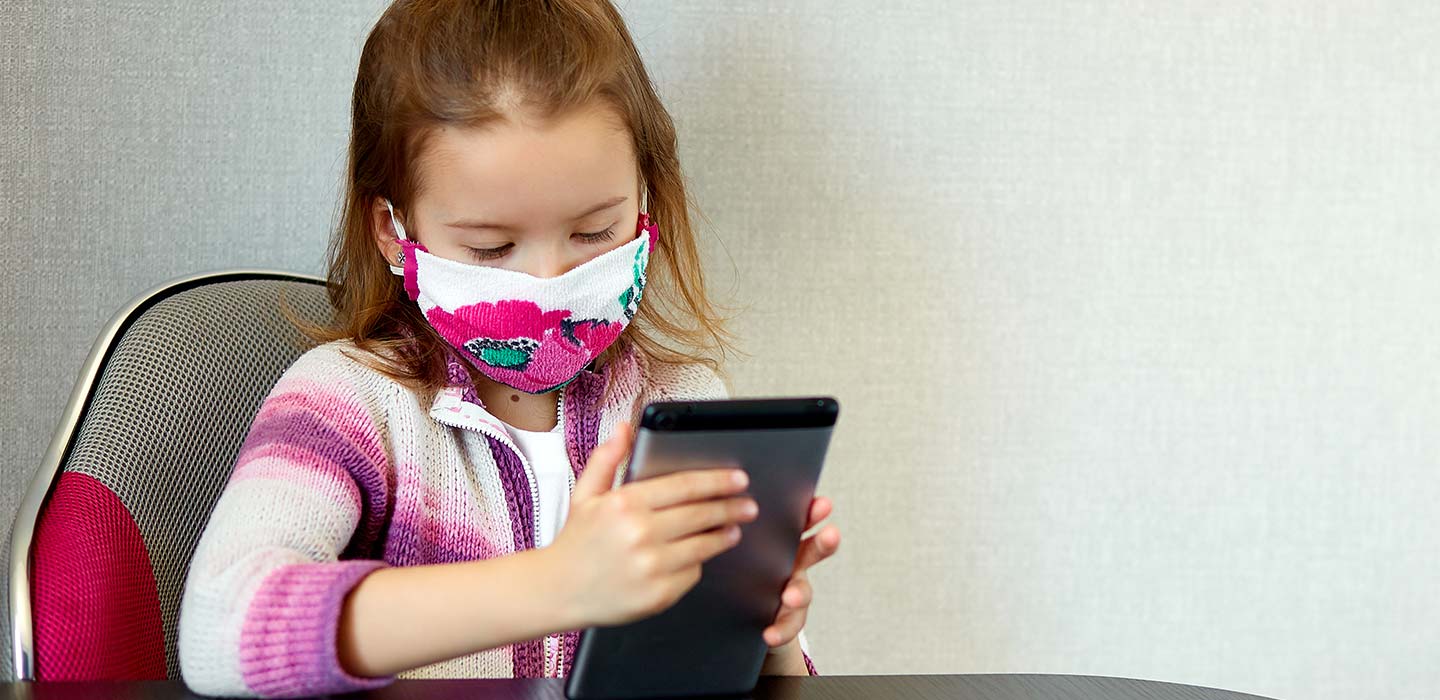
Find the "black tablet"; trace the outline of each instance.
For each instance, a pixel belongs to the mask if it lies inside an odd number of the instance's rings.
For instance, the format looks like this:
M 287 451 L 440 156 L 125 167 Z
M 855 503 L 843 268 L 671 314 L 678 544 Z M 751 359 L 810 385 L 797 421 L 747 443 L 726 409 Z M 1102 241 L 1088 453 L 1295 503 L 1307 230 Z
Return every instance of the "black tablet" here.
M 758 503 L 759 517 L 742 525 L 741 543 L 704 563 L 700 582 L 670 608 L 654 616 L 623 625 L 583 630 L 564 692 L 573 700 L 601 700 L 747 693 L 755 687 L 768 647 L 761 634 L 779 611 L 781 593 L 791 571 L 838 412 L 838 401 L 829 397 L 771 398 L 653 403 L 645 407 L 625 480 L 629 482 L 686 469 L 739 465 L 750 477 L 748 493 Z

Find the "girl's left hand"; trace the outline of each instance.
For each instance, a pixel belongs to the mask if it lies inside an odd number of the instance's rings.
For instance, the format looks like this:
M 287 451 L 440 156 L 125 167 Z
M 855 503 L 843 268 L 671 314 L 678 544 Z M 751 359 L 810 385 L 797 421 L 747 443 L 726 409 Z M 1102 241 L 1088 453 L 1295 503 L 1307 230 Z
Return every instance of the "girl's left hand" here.
M 840 542 L 840 531 L 830 524 L 811 537 L 803 540 L 799 546 L 791 575 L 782 591 L 780 608 L 774 621 L 763 632 L 763 638 L 772 651 L 794 641 L 805 624 L 808 608 L 814 596 L 807 572 L 810 567 L 834 554 L 837 550 Z M 812 499 L 808 520 L 801 532 L 808 531 L 831 514 L 833 505 L 829 498 L 818 497 Z

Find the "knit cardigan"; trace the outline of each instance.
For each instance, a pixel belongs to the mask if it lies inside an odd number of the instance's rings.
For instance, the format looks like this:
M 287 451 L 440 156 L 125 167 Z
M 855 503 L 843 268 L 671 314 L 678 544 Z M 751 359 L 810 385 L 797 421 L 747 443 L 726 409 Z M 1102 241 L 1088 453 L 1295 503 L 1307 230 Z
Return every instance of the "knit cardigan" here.
M 364 576 L 382 567 L 423 565 L 489 559 L 535 547 L 537 496 L 533 474 L 502 423 L 483 407 L 460 364 L 451 357 L 449 384 L 424 406 L 415 392 L 355 359 L 364 353 L 348 341 L 336 341 L 308 350 L 284 373 L 262 403 L 196 549 L 184 591 L 178 625 L 178 651 L 183 680 L 195 692 L 206 695 L 293 697 L 378 688 L 399 678 L 455 678 L 564 677 L 572 662 L 579 630 L 551 634 L 551 646 L 562 650 L 558 659 L 546 661 L 544 638 L 489 649 L 386 677 L 358 677 L 343 670 L 336 654 L 342 601 Z M 720 377 L 703 365 L 661 363 L 628 346 L 597 371 L 584 370 L 560 391 L 558 413 L 573 476 L 581 474 L 592 450 L 611 436 L 621 420 L 636 421 L 644 406 L 651 401 L 722 398 L 728 395 Z M 815 674 L 803 633 L 799 642 L 808 670 Z

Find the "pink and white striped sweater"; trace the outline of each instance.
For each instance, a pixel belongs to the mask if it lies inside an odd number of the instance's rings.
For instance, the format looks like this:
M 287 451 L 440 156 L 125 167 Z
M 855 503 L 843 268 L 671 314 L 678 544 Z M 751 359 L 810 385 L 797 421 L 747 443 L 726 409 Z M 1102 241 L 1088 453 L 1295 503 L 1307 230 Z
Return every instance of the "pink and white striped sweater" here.
M 401 678 L 562 677 L 568 673 L 579 631 L 551 635 L 552 646 L 563 650 L 557 659 L 545 659 L 546 639 L 498 647 L 380 679 L 348 674 L 337 661 L 336 642 L 341 605 L 347 593 L 367 574 L 381 567 L 435 564 L 497 557 L 535 547 L 537 496 L 533 474 L 502 423 L 480 405 L 463 369 L 452 359 L 450 385 L 425 406 L 414 392 L 352 358 L 361 351 L 344 341 L 322 345 L 302 355 L 284 374 L 262 404 L 193 557 L 179 616 L 178 649 L 183 680 L 200 694 L 279 697 L 335 693 L 379 687 Z M 621 419 L 634 421 L 646 403 L 659 400 L 721 398 L 728 394 L 720 379 L 705 366 L 653 362 L 631 347 L 596 372 L 586 370 L 562 390 L 558 414 L 573 475 L 580 474 L 593 447 L 609 438 Z M 809 672 L 814 673 L 803 632 L 800 640 Z

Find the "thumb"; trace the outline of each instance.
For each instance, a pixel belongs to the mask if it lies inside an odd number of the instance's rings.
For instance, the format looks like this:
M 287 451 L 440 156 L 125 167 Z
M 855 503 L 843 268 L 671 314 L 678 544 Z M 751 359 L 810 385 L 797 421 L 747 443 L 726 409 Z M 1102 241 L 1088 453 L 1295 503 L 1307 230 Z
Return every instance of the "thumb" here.
M 572 495 L 572 500 L 579 500 L 602 494 L 610 490 L 614 481 L 616 470 L 623 457 L 630 449 L 633 437 L 629 421 L 621 421 L 617 426 L 615 434 L 608 440 L 594 449 L 588 459 L 585 469 L 577 480 Z

